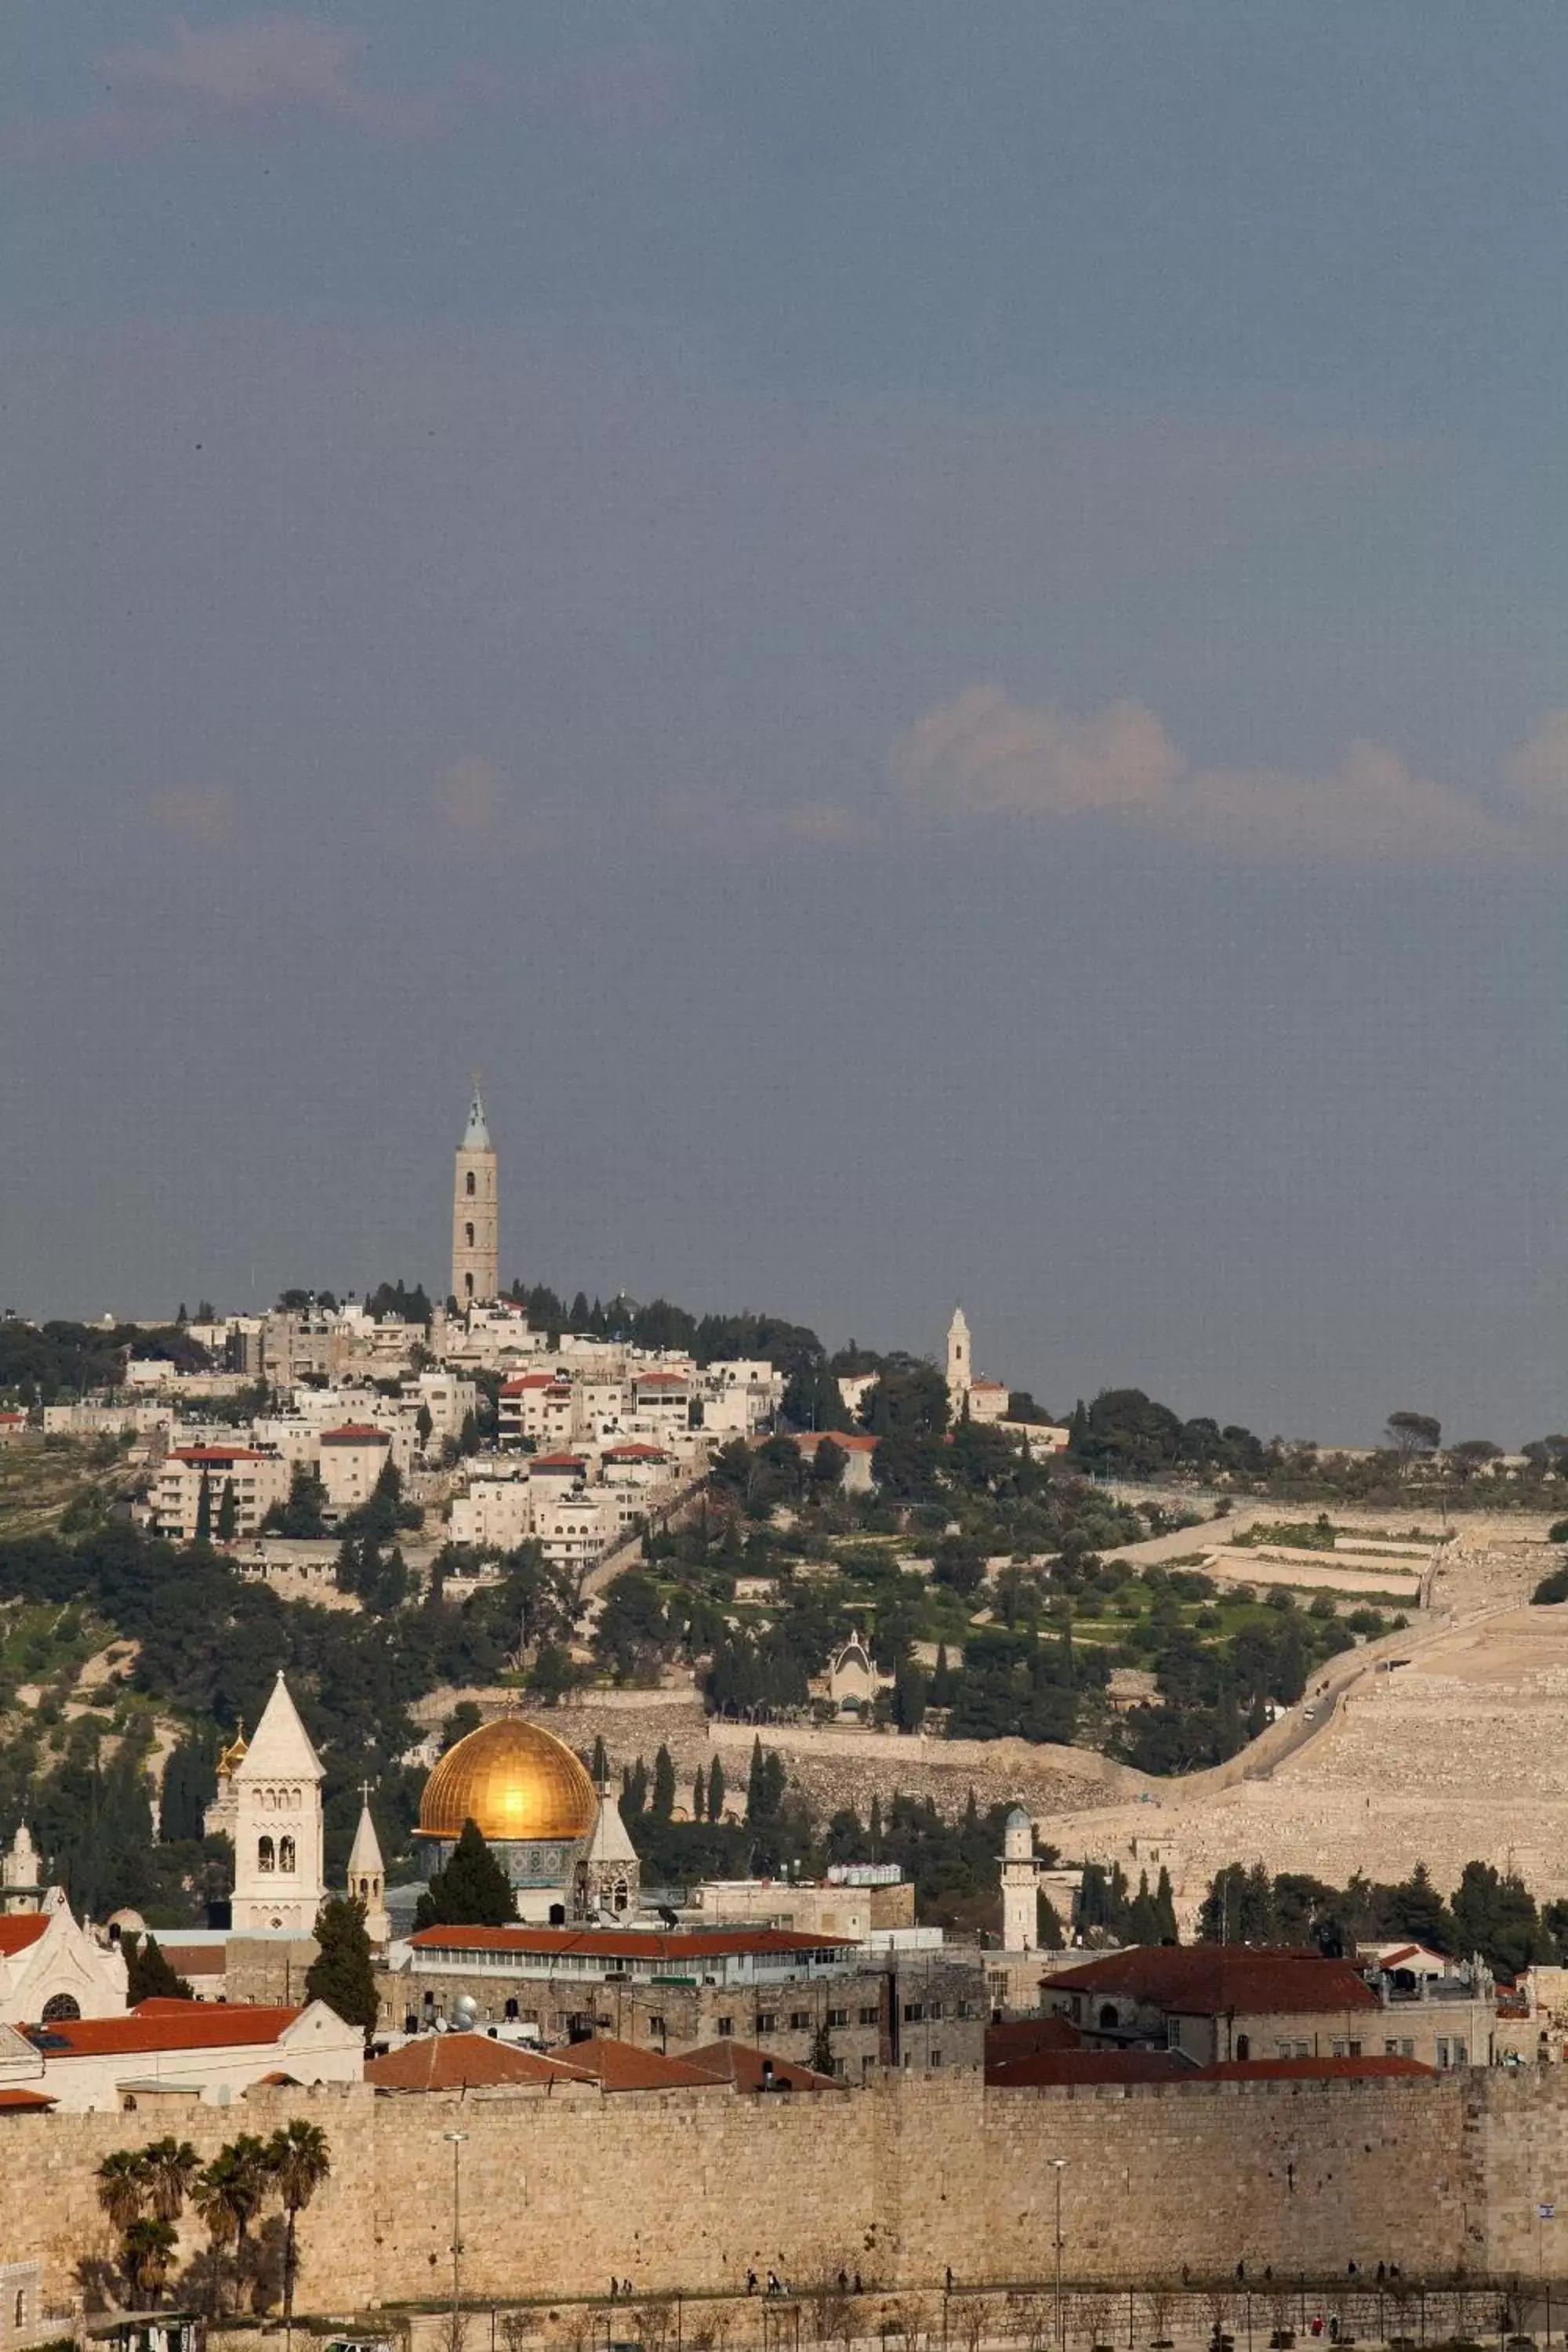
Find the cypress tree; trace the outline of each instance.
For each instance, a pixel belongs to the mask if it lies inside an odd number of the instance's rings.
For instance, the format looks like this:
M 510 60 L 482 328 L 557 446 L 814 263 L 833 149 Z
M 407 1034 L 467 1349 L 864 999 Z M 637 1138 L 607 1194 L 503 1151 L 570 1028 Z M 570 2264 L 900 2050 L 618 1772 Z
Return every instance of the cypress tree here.
M 609 1775 L 609 1762 L 603 1735 L 598 1733 L 595 1737 L 591 1765 L 591 1775 L 596 1787 L 607 1782 Z
M 1168 1868 L 1161 1864 L 1154 1897 L 1161 1942 L 1178 1942 L 1178 1927 L 1174 1910 L 1173 1887 Z
M 765 1788 L 762 1744 L 759 1736 L 754 1738 L 750 1768 L 745 1817 L 748 1823 L 755 1823 L 763 1819 L 765 1801 Z
M 446 1868 L 434 1873 L 416 1908 L 415 1928 L 447 1924 L 507 1925 L 517 1918 L 514 1894 L 509 1878 L 472 1820 L 468 1820 Z
M 700 1764 L 694 1773 L 691 1801 L 691 1817 L 694 1822 L 700 1822 L 704 1818 L 705 1798 L 705 1780 Z
M 204 1467 L 199 1486 L 195 1528 L 194 1541 L 198 1548 L 207 1548 L 211 1543 L 213 1519 L 211 1485 L 209 1475 Z
M 127 1965 L 127 2000 L 132 2008 L 150 1998 L 194 2000 L 192 1984 L 175 1972 L 159 1946 L 155 1937 L 149 1933 L 144 1940 L 135 1934 L 122 1937 L 122 1948 Z
M 225 1479 L 216 1523 L 216 1536 L 218 1542 L 224 1544 L 233 1542 L 237 1533 L 237 1500 L 235 1484 L 232 1478 Z
M 709 1774 L 707 1811 L 710 1822 L 722 1822 L 726 1792 L 726 1783 L 721 1760 L 715 1755 Z
M 656 1756 L 652 1786 L 651 1816 L 655 1822 L 667 1823 L 672 1819 L 676 1792 L 676 1781 L 673 1762 L 666 1745 L 661 1743 Z
M 330 1896 L 323 1904 L 314 1925 L 314 1936 L 321 1949 L 307 1973 L 305 1987 L 308 1999 L 321 2000 L 347 2023 L 359 2024 L 368 2042 L 377 2021 L 379 2006 L 363 1906 L 355 1899 Z

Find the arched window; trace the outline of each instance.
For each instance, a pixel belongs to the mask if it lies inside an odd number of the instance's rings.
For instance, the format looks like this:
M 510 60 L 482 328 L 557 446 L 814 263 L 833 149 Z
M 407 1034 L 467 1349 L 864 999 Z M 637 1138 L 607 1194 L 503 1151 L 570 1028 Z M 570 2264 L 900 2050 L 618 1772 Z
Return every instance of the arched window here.
M 471 1302 L 474 1293 L 474 1276 L 469 1273 L 465 1275 L 464 1280 L 466 1296 Z
M 285 1873 L 292 1873 L 296 1866 L 296 1852 L 295 1840 L 290 1836 L 285 1835 L 279 1840 L 279 1868 Z
M 1108 2002 L 1102 2006 L 1100 2011 L 1099 2022 L 1100 2029 L 1114 2029 L 1119 2023 L 1119 2011 L 1115 2005 Z
M 628 1907 L 629 1898 L 628 1885 L 625 1878 L 619 1878 L 615 1883 L 612 1898 L 612 1906 L 616 1913 L 625 1913 Z
M 258 1842 L 257 1864 L 258 1872 L 272 1873 L 276 1866 L 274 1842 L 269 1835 L 262 1835 Z
M 1237 2037 L 1235 2053 L 1237 2060 L 1245 2062 L 1250 2058 L 1250 2037 L 1245 2032 Z
M 53 1996 L 45 2003 L 42 2011 L 42 2022 L 46 2024 L 57 2022 L 79 2021 L 81 2013 L 76 1999 L 68 1993 L 60 1993 Z
M 19 2333 L 26 2326 L 26 2291 L 18 2289 L 16 2294 L 14 2306 L 14 2329 Z
M 475 1173 L 471 1170 L 466 1176 L 466 1192 L 468 1197 L 471 1198 L 475 1197 L 477 1190 L 477 1181 Z
M 475 1225 L 471 1222 L 465 1224 L 466 1244 L 472 1249 L 475 1243 Z

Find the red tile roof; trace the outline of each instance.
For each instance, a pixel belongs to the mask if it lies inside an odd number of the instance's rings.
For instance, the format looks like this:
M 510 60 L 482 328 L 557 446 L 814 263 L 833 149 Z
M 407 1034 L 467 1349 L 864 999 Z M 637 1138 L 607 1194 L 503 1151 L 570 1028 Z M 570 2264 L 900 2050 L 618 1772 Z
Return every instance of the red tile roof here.
M 557 1375 L 536 1372 L 521 1375 L 502 1384 L 500 1391 L 501 1396 L 514 1396 L 531 1390 L 557 1385 Z
M 240 1461 L 258 1461 L 267 1458 L 259 1450 L 241 1447 L 209 1446 L 174 1450 L 169 1458 L 180 1463 L 205 1465 L 226 1465 Z
M 1079 2049 L 1083 2046 L 1081 2036 L 1066 2017 L 1052 2015 L 998 2021 L 986 2025 L 984 2040 L 986 2066 L 1046 2050 Z
M 546 1470 L 565 1470 L 581 1471 L 585 1468 L 585 1457 L 563 1452 L 560 1452 L 533 1457 L 532 1465 L 534 1471 Z
M 1400 2055 L 1370 2053 L 1358 2057 L 1299 2057 L 1224 2062 L 1194 2072 L 1194 2079 L 1220 2081 L 1405 2078 L 1436 2079 L 1435 2070 L 1418 2061 Z
M 692 1375 L 663 1371 L 655 1371 L 633 1375 L 633 1384 L 635 1388 L 679 1386 L 689 1387 Z
M 375 1443 L 381 1444 L 390 1444 L 391 1441 L 389 1433 L 374 1425 L 347 1423 L 322 1433 L 320 1442 L 324 1444 L 342 1444 Z
M 833 2090 L 841 2087 L 835 2077 L 769 2054 L 753 2046 L 727 2038 L 682 2053 L 684 2062 L 728 2083 L 742 2092 L 761 2094 L 768 2084 L 810 2093 Z M 771 2078 L 764 2074 L 764 2067 L 771 2067 Z
M 1135 2049 L 1090 2050 L 1044 2049 L 985 2065 L 984 2081 L 989 2087 L 1039 2087 L 1193 2080 L 1196 2071 L 1174 2053 Z
M 12 1424 L 21 1423 L 27 1419 L 26 1412 L 10 1409 L 0 1409 L 0 1423 Z
M 365 2064 L 364 2080 L 382 2090 L 419 2091 L 522 2084 L 532 2085 L 589 2079 L 589 2070 L 474 2032 L 426 2033 Z
M 38 1914 L 20 1914 L 0 1917 L 0 1957 L 12 1957 L 29 1948 L 46 1933 L 48 1922 L 45 1916 Z
M 302 2012 L 296 2007 L 203 2003 L 152 1998 L 121 2018 L 54 2021 L 25 2028 L 30 2037 L 47 2036 L 56 2056 L 130 2054 L 147 2052 L 247 2046 L 275 2042 Z
M 722 1928 L 711 1932 L 574 1929 L 518 1924 L 494 1927 L 445 1925 L 418 1930 L 409 1939 L 416 1949 L 490 1950 L 533 1955 L 611 1959 L 644 1959 L 666 1965 L 750 1954 L 784 1957 L 854 1948 L 858 1937 L 748 1927 Z
M 36 2113 L 46 2112 L 55 2107 L 58 2103 L 55 2097 L 20 2088 L 0 2089 L 0 2113 Z
M 607 1460 L 648 1459 L 663 1461 L 668 1458 L 665 1449 L 648 1443 L 633 1441 L 607 1449 L 604 1458 Z
M 596 2037 L 569 2044 L 562 2054 L 573 2067 L 596 2079 L 605 2092 L 688 2088 L 720 2089 L 721 2076 L 682 2058 L 668 2056 L 608 2037 Z
M 794 1433 L 795 1442 L 800 1446 L 816 1449 L 823 1442 L 830 1440 L 835 1445 L 847 1452 L 874 1452 L 879 1440 L 874 1435 L 832 1429 L 819 1432 Z M 759 1443 L 770 1442 L 764 1437 Z
M 1053 1975 L 1047 1990 L 1126 1997 L 1179 2013 L 1215 2015 L 1226 2011 L 1293 2013 L 1378 2009 L 1378 1998 L 1352 1964 L 1287 1948 L 1195 1945 L 1132 1948 Z

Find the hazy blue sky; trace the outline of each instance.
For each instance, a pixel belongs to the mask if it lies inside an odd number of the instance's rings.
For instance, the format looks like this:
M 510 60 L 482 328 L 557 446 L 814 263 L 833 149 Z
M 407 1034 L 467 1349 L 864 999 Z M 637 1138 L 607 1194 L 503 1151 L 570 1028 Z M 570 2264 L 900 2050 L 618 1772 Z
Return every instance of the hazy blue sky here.
M 12 0 L 0 36 L 0 1297 L 32 1314 L 265 1303 L 283 1283 L 445 1277 L 449 1158 L 478 1061 L 502 1154 L 506 1273 L 798 1315 L 826 1335 L 932 1349 L 961 1296 L 982 1365 L 1058 1406 L 1114 1381 L 1269 1431 L 1366 1440 L 1398 1405 L 1500 1439 L 1568 1426 L 1568 948 L 1561 907 L 1568 877 L 1568 10 L 1464 5 L 745 0 L 251 7 Z

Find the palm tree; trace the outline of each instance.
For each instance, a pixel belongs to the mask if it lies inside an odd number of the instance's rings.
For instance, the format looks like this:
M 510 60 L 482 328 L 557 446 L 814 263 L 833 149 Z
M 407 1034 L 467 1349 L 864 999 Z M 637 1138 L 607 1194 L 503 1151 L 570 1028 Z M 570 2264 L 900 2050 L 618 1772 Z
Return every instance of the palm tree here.
M 122 2235 L 141 2216 L 150 2186 L 146 2157 L 142 2150 L 121 2149 L 110 2152 L 100 2163 L 96 2176 L 98 2200 L 114 2229 Z
M 270 2184 L 265 2144 L 256 2135 L 243 2134 L 224 2147 L 195 2179 L 194 2202 L 207 2229 L 216 2252 L 232 2241 L 236 2247 L 235 2264 L 237 2285 L 243 2278 L 246 2243 L 249 2226 L 264 2202 Z M 219 2273 L 215 2260 L 215 2282 Z
M 169 2136 L 148 2145 L 142 2153 L 149 2188 L 149 2200 L 153 2216 L 163 2222 L 177 2223 L 196 2175 L 198 2159 L 192 2145 Z
M 165 2283 L 177 2240 L 177 2231 L 171 2221 L 155 2216 L 134 2219 L 123 2231 L 121 2262 L 134 2294 L 146 2297 L 155 2308 Z
M 324 2132 L 320 2126 L 297 2117 L 273 2134 L 267 2145 L 267 2158 L 273 2181 L 280 2196 L 286 2213 L 284 2289 L 286 2335 L 291 2331 L 293 2296 L 296 2265 L 296 2229 L 298 2213 L 309 2204 L 317 2188 L 330 2176 L 330 2150 Z

